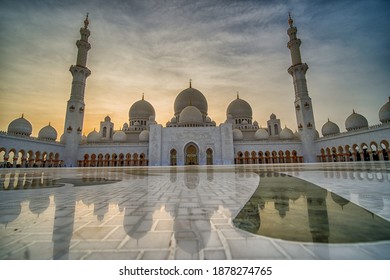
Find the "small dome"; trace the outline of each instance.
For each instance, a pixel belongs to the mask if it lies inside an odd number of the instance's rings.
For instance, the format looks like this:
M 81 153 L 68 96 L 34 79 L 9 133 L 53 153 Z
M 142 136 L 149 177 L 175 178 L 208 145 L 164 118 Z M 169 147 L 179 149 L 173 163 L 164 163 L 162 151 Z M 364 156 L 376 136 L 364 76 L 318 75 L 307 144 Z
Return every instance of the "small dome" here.
M 208 115 L 206 118 L 206 122 L 209 123 L 211 122 L 211 119 Z
M 129 112 L 129 118 L 132 119 L 144 119 L 148 120 L 150 117 L 151 116 L 155 116 L 155 111 L 153 107 L 150 103 L 143 99 L 141 99 L 133 104 L 130 109 Z
M 243 138 L 243 132 L 242 134 L 241 130 L 237 129 L 233 129 L 233 140 L 242 140 Z
M 273 112 L 270 116 L 271 121 L 272 120 L 275 120 L 276 118 L 276 116 Z
M 244 125 L 248 125 L 248 121 L 247 120 L 243 120 L 242 123 Z
M 99 142 L 100 140 L 100 135 L 94 128 L 94 131 L 90 132 L 87 137 L 87 141 L 88 143 L 92 143 Z
M 142 142 L 148 142 L 149 140 L 149 131 L 147 130 L 143 130 L 139 135 L 139 141 Z
M 32 126 L 30 122 L 24 118 L 23 114 L 21 117 L 21 118 L 16 119 L 11 122 L 8 127 L 7 133 L 13 135 L 30 136 L 32 132 Z
M 172 117 L 170 122 L 174 124 L 178 121 L 177 120 L 175 117 Z
M 355 130 L 368 127 L 368 123 L 367 119 L 363 116 L 357 113 L 353 110 L 353 113 L 347 118 L 345 122 L 345 126 L 347 131 Z
M 236 99 L 230 103 L 227 109 L 226 113 L 227 117 L 228 115 L 232 115 L 233 118 L 252 118 L 252 109 L 250 105 L 244 100 L 243 100 L 238 97 Z
M 140 124 L 140 122 L 139 121 L 135 121 L 134 124 L 134 126 L 139 126 Z
M 174 104 L 174 112 L 175 116 L 176 116 L 182 112 L 186 107 L 190 105 L 196 107 L 203 115 L 207 115 L 208 107 L 207 101 L 204 95 L 198 90 L 194 88 L 190 87 L 180 92 L 176 98 Z
M 63 133 L 60 138 L 60 143 L 65 144 L 66 140 L 65 142 L 65 136 Z
M 116 131 L 113 136 L 113 141 L 116 142 L 126 142 L 127 138 L 127 137 L 125 132 L 120 130 L 121 131 Z
M 286 140 L 290 140 L 294 138 L 294 134 L 292 130 L 286 127 L 280 132 L 280 139 Z
M 194 106 L 188 106 L 182 110 L 180 114 L 179 121 L 179 123 L 183 124 L 186 123 L 196 124 L 203 123 L 203 119 L 201 111 L 196 107 Z
M 259 122 L 255 121 L 253 122 L 253 126 L 258 127 L 258 123 Z
M 381 107 L 380 111 L 379 112 L 379 118 L 382 123 L 386 123 L 390 122 L 390 98 L 389 96 L 389 101 Z
M 111 118 L 108 116 L 106 116 L 104 120 L 106 122 L 111 122 Z
M 268 131 L 263 128 L 259 128 L 256 132 L 254 136 L 256 140 L 265 140 L 269 138 L 269 136 Z
M 41 129 L 38 134 L 38 139 L 53 141 L 55 141 L 57 138 L 57 131 L 49 124 Z
M 86 135 L 82 135 L 81 140 L 81 144 L 83 144 L 87 143 L 87 136 Z M 63 136 L 62 134 L 61 138 L 62 140 L 62 136 Z M 62 141 L 61 139 L 60 141 Z
M 128 129 L 129 126 L 128 123 L 124 123 L 123 125 L 123 129 Z
M 301 139 L 301 135 L 299 131 L 295 131 L 294 136 L 296 139 Z
M 333 122 L 331 122 L 328 118 L 328 120 L 322 127 L 321 132 L 322 130 L 322 135 L 325 136 L 338 134 L 340 133 L 340 129 L 339 129 L 338 125 Z

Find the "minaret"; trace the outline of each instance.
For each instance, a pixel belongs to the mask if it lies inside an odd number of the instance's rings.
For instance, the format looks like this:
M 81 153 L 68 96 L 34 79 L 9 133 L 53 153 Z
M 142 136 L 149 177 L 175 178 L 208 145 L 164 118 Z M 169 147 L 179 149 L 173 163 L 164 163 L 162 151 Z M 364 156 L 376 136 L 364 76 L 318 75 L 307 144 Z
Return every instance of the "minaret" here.
M 289 13 L 289 21 L 288 19 L 289 27 L 287 33 L 290 39 L 287 46 L 290 49 L 292 64 L 288 69 L 288 73 L 292 75 L 295 93 L 295 101 L 294 101 L 297 123 L 301 138 L 302 144 L 302 150 L 304 162 L 316 162 L 316 154 L 314 142 L 316 136 L 316 132 L 311 98 L 309 97 L 305 75 L 308 68 L 307 63 L 302 63 L 301 59 L 300 48 L 301 40 L 297 38 L 297 28 L 293 25 L 293 21 Z
M 84 98 L 85 87 L 87 78 L 92 72 L 86 67 L 87 57 L 87 52 L 90 50 L 91 46 L 87 39 L 90 35 L 89 27 L 88 13 L 84 21 L 84 27 L 80 28 L 81 38 L 76 43 L 78 50 L 76 65 L 72 65 L 69 69 L 73 77 L 70 98 L 67 103 L 66 116 L 64 128 L 64 140 L 65 144 L 64 159 L 64 163 L 67 167 L 72 166 L 76 166 L 78 153 L 78 148 L 81 141 L 82 132 L 85 107 Z

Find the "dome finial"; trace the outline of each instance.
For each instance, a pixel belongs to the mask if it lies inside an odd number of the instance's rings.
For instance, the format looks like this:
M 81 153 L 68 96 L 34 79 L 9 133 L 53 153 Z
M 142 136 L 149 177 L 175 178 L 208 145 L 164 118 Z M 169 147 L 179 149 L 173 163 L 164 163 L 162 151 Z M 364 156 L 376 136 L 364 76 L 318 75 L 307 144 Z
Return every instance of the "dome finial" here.
M 293 27 L 293 19 L 291 17 L 291 12 L 289 12 L 289 16 L 288 23 L 290 27 Z
M 353 114 L 355 114 L 355 110 L 353 108 Z
M 24 118 L 24 115 L 23 112 L 21 118 Z
M 84 21 L 84 28 L 87 29 L 89 24 L 89 19 L 88 21 L 89 12 L 88 14 L 87 12 L 86 17 Z
M 237 99 L 239 99 L 239 91 L 237 91 Z
M 142 93 L 142 100 L 144 100 L 144 93 Z
M 192 79 L 190 79 L 189 82 L 189 88 L 192 88 Z

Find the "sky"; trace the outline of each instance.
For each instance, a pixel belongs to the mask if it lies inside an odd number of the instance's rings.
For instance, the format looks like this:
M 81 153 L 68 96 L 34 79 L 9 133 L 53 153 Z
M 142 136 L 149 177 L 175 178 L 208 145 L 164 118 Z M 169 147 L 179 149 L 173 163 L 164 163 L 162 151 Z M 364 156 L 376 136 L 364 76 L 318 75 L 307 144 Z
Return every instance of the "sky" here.
M 118 130 L 129 120 L 129 110 L 132 104 L 144 97 L 155 109 L 157 122 L 165 126 L 174 114 L 173 106 L 176 96 L 188 86 L 191 78 L 193 87 L 201 91 L 208 101 L 208 114 L 218 125 L 226 120 L 226 108 L 238 95 L 252 106 L 254 120 L 264 127 L 272 112 L 281 120 L 281 124 L 295 131 L 297 127 L 294 109 L 294 91 L 291 77 L 286 70 L 292 64 L 287 46 L 288 13 L 291 12 L 300 39 L 302 60 L 310 66 L 306 75 L 309 93 L 312 99 L 316 128 L 320 132 L 323 124 L 329 119 L 339 125 L 341 131 L 345 131 L 345 120 L 354 110 L 366 117 L 371 126 L 379 123 L 378 110 L 389 100 L 390 92 L 390 1 L 330 0 L 326 1 L 304 0 L 267 1 L 263 0 L 198 0 L 129 0 L 98 0 L 80 1 L 66 0 L 28 1 L 0 0 L 0 130 L 6 131 L 9 123 L 22 115 L 33 124 L 33 136 L 37 136 L 40 129 L 50 123 L 58 131 L 58 139 L 63 132 L 66 104 L 69 99 L 72 79 L 69 67 L 76 62 L 77 50 L 75 43 L 80 37 L 79 29 L 83 26 L 85 15 L 89 12 L 91 49 L 88 54 L 87 66 L 93 72 L 87 80 L 85 100 L 84 135 L 99 127 L 100 123 L 108 114 Z

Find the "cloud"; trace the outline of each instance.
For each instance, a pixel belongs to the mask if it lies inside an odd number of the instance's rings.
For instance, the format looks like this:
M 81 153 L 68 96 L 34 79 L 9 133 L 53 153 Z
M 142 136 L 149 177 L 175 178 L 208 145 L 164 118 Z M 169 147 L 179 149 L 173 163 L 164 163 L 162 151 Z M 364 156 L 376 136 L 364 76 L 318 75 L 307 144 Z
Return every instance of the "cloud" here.
M 57 112 L 53 126 L 62 132 L 65 107 L 69 96 L 72 77 L 68 71 L 70 65 L 75 63 L 77 51 L 75 44 L 86 13 L 90 12 L 91 48 L 87 63 L 93 74 L 87 79 L 85 129 L 92 130 L 109 113 L 119 129 L 128 118 L 128 110 L 133 102 L 138 100 L 143 92 L 155 108 L 158 122 L 165 124 L 173 114 L 173 103 L 178 93 L 188 86 L 188 79 L 193 78 L 193 86 L 204 92 L 209 104 L 209 115 L 219 123 L 224 122 L 226 109 L 239 90 L 241 97 L 251 104 L 255 119 L 264 126 L 270 114 L 275 113 L 289 128 L 296 128 L 293 104 L 294 95 L 291 76 L 286 71 L 291 64 L 287 45 L 288 37 L 286 33 L 288 11 L 292 12 L 302 43 L 302 58 L 310 67 L 307 74 L 309 93 L 312 98 L 318 131 L 331 112 L 340 128 L 353 107 L 358 110 L 369 119 L 370 125 L 378 122 L 377 111 L 386 102 L 390 83 L 388 79 L 390 56 L 389 18 L 387 14 L 389 4 L 385 1 L 208 1 L 122 1 L 118 0 L 110 1 L 97 0 L 85 2 L 75 1 L 5 1 L 0 2 L 0 67 L 7 70 L 0 72 L 0 97 L 8 102 L 0 104 L 0 129 L 5 129 L 16 113 L 29 112 L 34 127 L 46 125 L 48 116 L 42 119 L 40 112 L 46 108 Z

